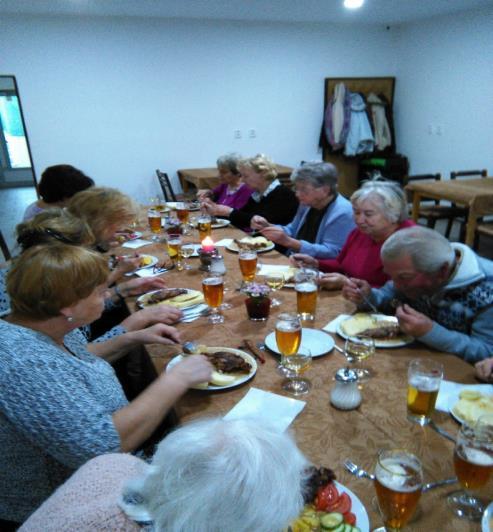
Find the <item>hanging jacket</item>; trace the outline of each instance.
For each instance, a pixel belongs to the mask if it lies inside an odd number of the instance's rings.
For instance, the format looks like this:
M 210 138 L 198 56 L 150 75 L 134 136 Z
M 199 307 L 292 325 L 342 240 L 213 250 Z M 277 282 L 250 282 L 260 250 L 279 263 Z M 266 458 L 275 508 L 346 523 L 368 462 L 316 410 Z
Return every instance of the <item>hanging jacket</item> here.
M 373 135 L 369 121 L 365 111 L 366 105 L 362 96 L 358 93 L 351 93 L 351 114 L 349 130 L 346 141 L 344 153 L 347 156 L 353 156 L 361 153 L 372 152 L 374 148 L 374 140 Z
M 383 150 L 392 144 L 392 136 L 390 127 L 387 120 L 385 107 L 386 105 L 376 94 L 370 93 L 367 98 L 367 104 L 369 105 L 373 124 L 373 128 L 375 140 L 375 148 L 378 150 Z
M 335 86 L 333 96 L 329 102 L 326 109 L 324 123 L 326 136 L 332 150 L 336 151 L 342 149 L 345 143 L 349 128 L 351 111 L 350 106 L 350 93 L 346 88 L 344 83 L 339 83 Z

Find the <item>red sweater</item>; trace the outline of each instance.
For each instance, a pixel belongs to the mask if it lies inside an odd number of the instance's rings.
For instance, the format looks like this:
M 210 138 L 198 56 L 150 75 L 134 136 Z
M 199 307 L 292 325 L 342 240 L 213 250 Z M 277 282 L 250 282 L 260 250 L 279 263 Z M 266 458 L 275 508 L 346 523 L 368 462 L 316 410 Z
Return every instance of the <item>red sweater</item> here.
M 380 256 L 380 251 L 384 241 L 380 242 L 376 242 L 369 236 L 363 233 L 356 227 L 349 235 L 339 255 L 334 259 L 319 259 L 319 269 L 323 272 L 337 272 L 342 273 L 349 277 L 366 280 L 373 287 L 382 287 L 390 278 L 384 271 Z M 414 221 L 410 220 L 406 220 L 400 224 L 397 230 L 416 225 Z

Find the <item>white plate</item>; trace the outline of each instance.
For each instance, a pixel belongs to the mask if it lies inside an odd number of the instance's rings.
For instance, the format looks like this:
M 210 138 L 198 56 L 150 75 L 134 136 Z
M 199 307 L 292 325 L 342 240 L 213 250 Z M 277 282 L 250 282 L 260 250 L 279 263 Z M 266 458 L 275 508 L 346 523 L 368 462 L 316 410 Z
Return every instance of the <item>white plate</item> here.
M 230 352 L 244 358 L 251 366 L 251 370 L 249 374 L 238 374 L 238 378 L 233 383 L 222 386 L 217 386 L 210 384 L 204 390 L 221 390 L 236 387 L 253 378 L 257 370 L 257 364 L 254 358 L 249 354 L 243 351 L 237 349 L 224 347 L 208 347 L 207 352 L 223 351 Z M 169 361 L 166 367 L 166 373 L 175 365 L 184 358 L 182 355 L 178 355 Z M 195 387 L 191 388 L 203 390 L 205 388 Z
M 487 507 L 483 515 L 481 523 L 482 525 L 482 532 L 493 532 L 493 502 L 491 502 Z
M 139 231 L 134 231 L 127 233 L 125 232 L 117 233 L 117 237 L 116 240 L 122 243 L 134 240 L 141 238 L 143 233 Z
M 233 252 L 238 253 L 240 250 L 237 243 L 234 240 L 225 247 L 229 250 Z M 262 253 L 267 252 L 273 249 L 274 249 L 275 245 L 276 244 L 272 243 L 266 247 L 261 249 L 256 249 L 257 253 Z
M 461 392 L 453 393 L 449 396 L 448 403 L 448 409 L 452 417 L 461 424 L 462 424 L 467 421 L 466 420 L 457 415 L 454 411 L 453 413 L 453 408 L 459 400 L 460 399 L 459 394 L 468 388 L 464 388 L 459 391 Z M 491 394 L 483 393 L 483 395 L 489 395 Z M 471 389 L 475 392 L 477 390 Z
M 414 338 L 403 333 L 401 335 L 395 338 L 386 340 L 384 339 L 375 339 L 375 347 L 382 348 L 387 348 L 400 347 L 408 345 L 414 342 Z M 393 321 L 398 319 L 393 316 L 388 316 L 381 314 L 368 314 L 377 321 Z M 347 339 L 349 335 L 345 333 L 342 326 L 347 321 L 354 319 L 355 318 L 351 317 L 337 325 L 337 332 L 342 338 Z
M 334 347 L 335 342 L 330 335 L 320 330 L 308 328 L 302 328 L 302 337 L 299 352 L 306 353 L 306 349 L 310 349 L 312 357 L 316 358 L 324 355 L 330 352 Z M 278 348 L 275 336 L 275 332 L 271 332 L 265 339 L 265 345 L 272 351 L 278 354 L 281 354 Z
M 151 261 L 150 263 L 138 268 L 133 272 L 129 272 L 130 276 L 131 275 L 136 271 L 143 270 L 141 269 L 146 269 L 152 267 L 158 263 L 159 259 L 156 257 L 151 255 L 141 254 L 140 257 L 142 258 L 146 257 L 151 259 Z
M 369 532 L 370 528 L 369 518 L 366 510 L 364 506 L 358 497 L 348 488 L 336 481 L 334 481 L 339 493 L 346 492 L 350 496 L 352 504 L 351 511 L 356 517 L 356 526 L 363 532 Z
M 231 224 L 230 220 L 227 219 L 217 218 L 216 221 L 211 224 L 212 229 L 222 228 L 230 225 Z
M 199 304 L 204 301 L 203 294 L 199 291 L 191 289 L 186 289 L 188 294 L 195 296 L 190 302 L 186 302 L 186 301 L 182 303 L 178 302 L 174 303 L 172 298 L 169 299 L 153 305 L 147 305 L 146 302 L 149 297 L 153 294 L 162 290 L 155 290 L 142 295 L 137 299 L 137 305 L 142 308 L 154 307 L 161 304 L 165 304 L 173 306 L 177 308 L 184 309 L 190 308 Z
M 166 202 L 166 206 L 171 209 L 176 209 L 178 204 L 180 203 L 184 203 L 188 205 L 189 205 L 189 207 L 187 209 L 187 210 L 192 211 L 196 211 L 200 210 L 200 205 L 196 205 L 190 206 L 190 203 L 191 202 L 184 201 L 182 202 Z

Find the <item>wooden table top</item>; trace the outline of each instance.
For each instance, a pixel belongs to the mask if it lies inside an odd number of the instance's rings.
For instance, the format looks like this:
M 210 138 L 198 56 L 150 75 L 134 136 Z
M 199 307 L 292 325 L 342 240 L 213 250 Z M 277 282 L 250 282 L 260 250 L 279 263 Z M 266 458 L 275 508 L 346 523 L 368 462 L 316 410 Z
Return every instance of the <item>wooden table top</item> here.
M 329 395 L 336 370 L 347 365 L 345 359 L 336 349 L 327 355 L 314 359 L 312 368 L 304 375 L 312 381 L 312 388 L 309 394 L 300 398 L 307 403 L 291 426 L 300 448 L 313 463 L 334 469 L 339 481 L 355 492 L 367 509 L 372 527 L 381 526 L 382 522 L 372 503 L 375 493 L 370 481 L 356 479 L 344 470 L 342 462 L 348 458 L 372 471 L 378 450 L 382 448 L 406 448 L 417 455 L 423 463 L 425 482 L 454 476 L 453 461 L 453 444 L 429 428 L 411 424 L 406 418 L 407 369 L 410 359 L 423 356 L 441 361 L 445 368 L 445 379 L 465 383 L 474 383 L 473 368 L 455 356 L 431 351 L 426 346 L 416 343 L 402 348 L 380 349 L 365 364 L 375 374 L 362 388 L 363 402 L 357 410 L 346 412 L 337 410 L 329 404 Z M 248 320 L 244 303 L 245 296 L 235 290 L 241 278 L 236 254 L 220 247 L 227 269 L 225 301 L 234 307 L 224 312 L 225 323 L 211 326 L 204 317 L 191 323 L 177 325 L 183 341 L 192 340 L 211 346 L 238 347 L 245 338 L 255 341 L 263 341 L 266 335 L 273 331 L 277 314 L 281 311 L 294 311 L 296 307 L 296 296 L 293 289 L 285 288 L 275 294 L 282 302 L 282 306 L 272 310 L 267 322 L 253 322 Z M 224 415 L 253 387 L 286 396 L 281 387 L 282 378 L 275 371 L 277 361 L 276 356 L 266 353 L 266 364 L 260 364 L 254 379 L 236 388 L 213 392 L 190 390 L 179 402 L 176 410 L 183 421 L 205 416 Z M 447 494 L 459 488 L 455 486 L 436 489 L 423 495 L 416 516 L 406 529 L 410 531 L 477 531 L 479 526 L 455 517 L 449 510 L 446 503 Z M 313 327 L 320 329 L 341 313 L 351 313 L 354 309 L 353 305 L 343 299 L 340 293 L 323 290 L 319 294 L 317 314 Z M 199 258 L 190 258 L 193 270 L 168 272 L 163 276 L 171 286 L 201 289 L 202 272 L 198 271 Z M 148 346 L 158 371 L 162 371 L 169 360 L 179 352 L 175 347 Z M 438 411 L 433 415 L 436 422 L 451 433 L 457 433 L 458 425 L 449 415 Z M 275 251 L 259 254 L 259 260 L 266 264 L 287 264 L 287 259 Z M 213 230 L 212 237 L 216 242 L 223 238 L 243 236 L 240 230 L 229 228 Z M 163 257 L 166 247 L 162 244 L 153 244 L 137 251 Z M 492 482 L 482 493 L 488 494 L 491 500 Z M 198 243 L 198 234 L 185 238 Z M 334 335 L 337 345 L 343 346 L 342 339 Z M 134 303 L 129 299 L 129 308 L 134 309 Z
M 470 179 L 442 180 L 430 182 L 423 182 L 417 181 L 409 183 L 405 188 L 408 190 L 419 193 L 421 196 L 430 197 L 434 199 L 441 199 L 448 200 L 463 205 L 469 205 L 474 201 L 480 201 L 483 208 L 493 212 L 493 177 L 486 177 L 488 178 Z M 479 207 L 477 204 L 476 211 Z

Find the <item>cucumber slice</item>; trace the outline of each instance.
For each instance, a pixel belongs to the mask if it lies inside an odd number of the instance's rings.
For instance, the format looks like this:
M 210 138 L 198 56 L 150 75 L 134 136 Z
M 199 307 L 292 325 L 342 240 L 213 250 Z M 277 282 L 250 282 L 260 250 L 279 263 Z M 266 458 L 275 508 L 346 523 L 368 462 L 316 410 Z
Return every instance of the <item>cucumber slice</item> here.
M 361 529 L 357 527 L 352 527 L 351 532 L 361 532 Z
M 351 532 L 353 531 L 353 527 L 350 525 L 346 523 L 345 524 L 344 532 Z
M 331 530 L 331 532 L 345 532 L 345 525 L 346 524 L 342 523 L 334 529 Z
M 327 514 L 322 515 L 320 519 L 320 524 L 324 530 L 334 530 L 339 528 L 342 523 L 343 526 L 343 515 L 336 512 L 332 512 Z M 341 532 L 345 529 L 343 527 L 340 532 Z

